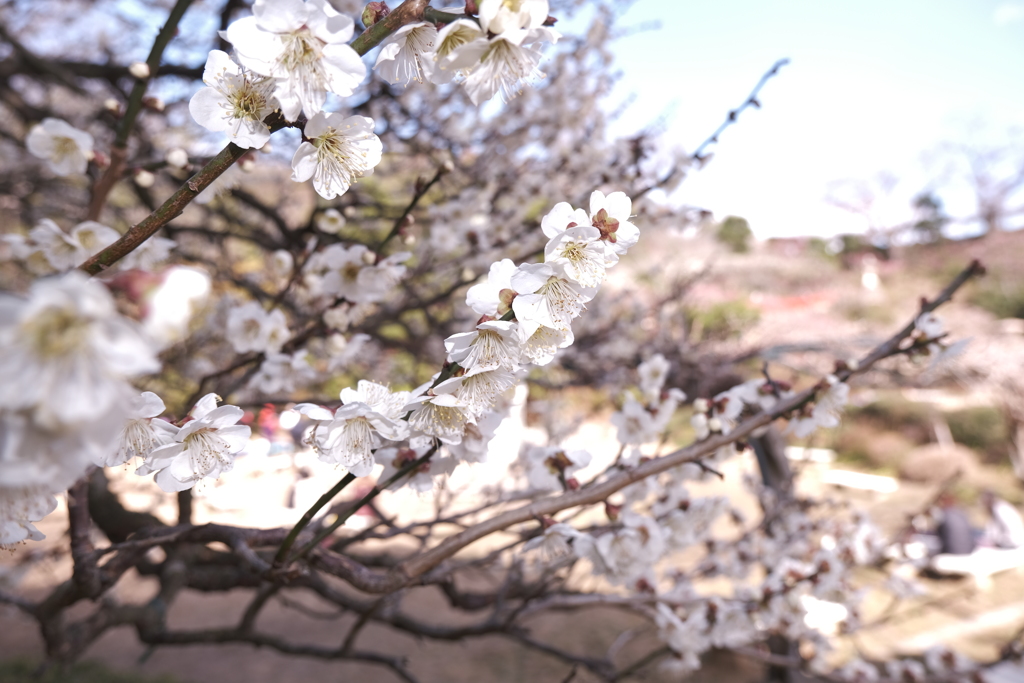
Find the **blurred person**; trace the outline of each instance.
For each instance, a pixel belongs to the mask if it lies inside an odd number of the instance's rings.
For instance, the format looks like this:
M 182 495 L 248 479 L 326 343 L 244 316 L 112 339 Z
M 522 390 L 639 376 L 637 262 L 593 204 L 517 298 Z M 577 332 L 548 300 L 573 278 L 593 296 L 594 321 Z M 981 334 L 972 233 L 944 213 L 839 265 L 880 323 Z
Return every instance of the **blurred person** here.
M 940 552 L 944 554 L 965 555 L 972 553 L 976 546 L 977 537 L 975 529 L 971 526 L 966 514 L 953 496 L 947 493 L 941 496 L 938 502 L 939 508 L 939 521 L 937 532 L 940 542 Z
M 1024 521 L 1017 509 L 1008 502 L 998 497 L 990 490 L 985 489 L 981 495 L 981 502 L 991 518 L 983 530 L 981 541 L 983 545 L 1007 549 L 1012 549 L 1024 547 Z

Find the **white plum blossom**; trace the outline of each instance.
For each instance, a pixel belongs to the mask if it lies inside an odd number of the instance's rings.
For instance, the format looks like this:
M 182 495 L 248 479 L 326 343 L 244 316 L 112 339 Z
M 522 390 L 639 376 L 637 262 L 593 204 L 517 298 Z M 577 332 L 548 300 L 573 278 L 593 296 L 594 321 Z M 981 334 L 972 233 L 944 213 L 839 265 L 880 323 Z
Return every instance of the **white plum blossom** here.
M 794 418 L 786 430 L 800 438 L 807 437 L 820 427 L 831 428 L 838 426 L 841 420 L 841 416 L 849 398 L 849 385 L 840 381 L 833 375 L 829 375 L 826 379 L 829 388 L 815 400 L 809 416 Z
M 603 244 L 600 240 L 600 232 L 594 227 L 582 226 L 567 229 L 551 239 L 545 247 L 545 263 L 558 264 L 564 271 L 566 276 L 583 287 L 598 287 L 603 281 L 609 264 Z
M 477 284 L 469 288 L 466 301 L 468 306 L 473 309 L 476 313 L 494 318 L 504 316 L 511 308 L 512 300 L 516 293 L 511 287 L 511 277 L 517 272 L 517 268 L 511 260 L 506 258 L 491 264 L 486 281 Z
M 316 221 L 316 227 L 323 232 L 330 234 L 338 234 L 345 225 L 347 221 L 341 212 L 333 208 L 329 208 L 317 216 Z
M 467 423 L 472 419 L 467 408 L 458 398 L 456 393 L 464 380 L 460 377 L 445 380 L 422 394 L 414 396 L 405 408 L 412 411 L 409 421 L 410 427 L 419 433 L 437 438 L 446 444 L 457 445 L 462 441 Z
M 538 551 L 543 561 L 550 563 L 556 562 L 572 556 L 579 557 L 585 557 L 593 552 L 593 538 L 587 534 L 583 533 L 566 523 L 555 523 L 547 527 L 541 535 L 534 538 L 523 545 L 523 552 Z
M 592 457 L 589 452 L 582 450 L 566 450 L 557 446 L 528 446 L 522 457 L 530 485 L 536 490 L 560 490 L 564 489 L 562 481 L 568 482 L 573 479 L 578 472 L 589 464 Z
M 511 275 L 510 284 L 517 295 L 512 302 L 512 307 L 527 337 L 541 326 L 564 330 L 569 329 L 572 320 L 580 315 L 585 308 L 585 303 L 591 301 L 597 293 L 597 287 L 586 287 L 562 277 L 562 270 L 555 268 L 549 263 L 537 264 L 523 264 Z
M 614 532 L 600 536 L 596 541 L 596 549 L 611 580 L 626 583 L 642 573 L 660 559 L 665 550 L 665 538 L 661 527 L 654 518 L 627 512 L 623 517 L 623 526 Z
M 663 355 L 658 353 L 639 365 L 637 370 L 640 378 L 640 388 L 646 403 L 651 404 L 657 402 L 671 366 Z
M 478 16 L 481 27 L 485 32 L 500 34 L 510 30 L 536 28 L 542 26 L 547 18 L 549 9 L 547 0 L 480 0 Z
M 498 367 L 484 369 L 474 368 L 462 377 L 462 382 L 454 395 L 468 415 L 475 419 L 479 418 L 493 407 L 498 397 L 516 383 L 516 376 L 506 368 Z
M 915 328 L 923 334 L 926 339 L 935 339 L 941 337 L 946 334 L 945 324 L 934 312 L 922 313 L 915 321 Z
M 286 119 L 293 122 L 301 112 L 309 119 L 320 113 L 329 91 L 343 97 L 350 95 L 366 75 L 366 68 L 359 56 L 348 44 L 355 28 L 352 19 L 339 13 L 325 0 L 257 0 L 253 6 L 253 16 L 238 20 L 229 25 L 226 34 L 227 40 L 234 45 L 241 63 L 256 73 L 275 78 L 275 94 Z
M 279 308 L 267 313 L 258 302 L 251 301 L 241 306 L 232 307 L 228 315 L 226 337 L 237 353 L 258 352 L 278 353 L 290 335 L 284 312 Z
M 393 476 L 430 452 L 433 447 L 433 438 L 418 436 L 410 439 L 406 447 L 392 447 L 380 449 L 376 455 L 383 467 L 378 479 L 381 485 Z M 452 472 L 458 461 L 451 457 L 440 457 L 436 454 L 427 460 L 421 463 L 404 477 L 391 484 L 389 488 L 394 489 L 406 486 L 422 494 L 433 491 L 436 479 Z
M 532 334 L 523 341 L 522 346 L 523 357 L 536 365 L 542 366 L 551 362 L 559 349 L 569 347 L 574 341 L 574 336 L 571 329 L 562 330 L 540 326 Z
M 46 260 L 54 270 L 63 271 L 74 267 L 78 258 L 78 245 L 53 221 L 49 219 L 41 219 L 29 232 L 29 243 L 35 248 L 42 252 Z
M 0 394 L 0 410 L 30 411 L 32 420 L 43 428 L 57 430 L 88 423 L 113 410 L 121 413 L 125 408 L 128 389 L 127 378 L 157 371 L 160 367 L 150 343 L 145 340 L 134 323 L 120 316 L 109 293 L 103 285 L 74 270 L 63 276 L 38 280 L 32 286 L 27 300 L 10 295 L 0 295 L 0 384 L 5 388 Z
M 590 211 L 589 224 L 596 228 L 600 231 L 602 240 L 610 251 L 620 255 L 636 244 L 639 238 L 639 230 L 629 220 L 632 208 L 631 199 L 622 192 L 614 192 L 606 196 L 601 191 L 593 191 L 590 200 Z
M 540 27 L 531 29 L 510 29 L 489 38 L 481 37 L 459 46 L 439 66 L 446 70 L 469 70 L 464 83 L 473 104 L 478 105 L 500 92 L 503 99 L 508 100 L 516 96 L 524 83 L 544 76 L 536 69 L 543 55 L 538 43 L 543 42 L 555 43 L 561 35 L 552 29 Z
M 51 171 L 60 176 L 65 176 L 85 173 L 89 162 L 93 157 L 93 138 L 89 133 L 76 129 L 64 120 L 55 118 L 44 118 L 42 122 L 32 127 L 26 138 L 26 147 L 33 156 L 45 160 Z
M 434 64 L 433 57 L 434 45 L 438 35 L 438 31 L 434 24 L 427 22 L 419 22 L 403 26 L 389 36 L 382 44 L 374 67 L 383 79 L 392 84 L 407 84 L 411 81 L 423 82 L 430 79 Z
M 654 420 L 652 415 L 641 402 L 637 400 L 632 394 L 626 394 L 623 403 L 622 409 L 612 414 L 610 421 L 617 429 L 617 437 L 620 443 L 627 445 L 640 445 L 655 440 L 658 435 L 654 428 Z
M 128 416 L 128 420 L 120 434 L 118 448 L 99 464 L 106 466 L 114 466 L 126 463 L 137 457 L 145 460 L 154 449 L 170 443 L 179 429 L 165 420 L 155 419 L 165 411 L 165 404 L 155 393 L 146 391 L 140 394 L 133 400 Z
M 202 77 L 206 86 L 198 91 L 189 101 L 189 111 L 198 124 L 214 132 L 226 132 L 234 144 L 246 149 L 263 147 L 270 138 L 270 128 L 262 121 L 278 106 L 273 94 L 275 84 L 272 78 L 256 75 L 241 68 L 225 53 L 219 50 L 211 50 Z
M 385 386 L 361 379 L 354 390 L 350 388 L 343 389 L 340 395 L 343 405 L 334 413 L 313 404 L 298 404 L 296 410 L 315 420 L 316 424 L 309 440 L 320 460 L 328 463 L 340 465 L 357 477 L 366 476 L 371 472 L 375 463 L 373 451 L 381 446 L 382 440 L 397 441 L 405 439 L 409 433 L 409 425 L 401 419 L 403 409 L 409 398 L 409 392 L 392 392 Z
M 218 397 L 211 393 L 200 399 L 190 413 L 191 420 L 179 429 L 171 442 L 154 450 L 136 472 L 141 475 L 156 472 L 155 481 L 164 491 L 173 492 L 189 489 L 204 479 L 217 478 L 223 473 L 232 469 L 235 457 L 243 450 L 251 434 L 250 427 L 236 424 L 245 415 L 240 407 L 229 405 L 217 406 Z
M 382 147 L 380 139 L 373 133 L 374 123 L 372 119 L 361 116 L 344 117 L 338 113 L 326 114 L 321 112 L 310 118 L 305 127 L 304 134 L 311 142 L 302 142 L 292 158 L 293 180 L 301 182 L 311 179 L 317 192 L 326 199 L 332 199 L 345 193 L 356 179 L 372 174 L 374 167 L 381 161 Z
M 515 322 L 496 320 L 480 323 L 473 332 L 455 334 L 445 339 L 445 346 L 451 361 L 458 363 L 465 368 L 479 371 L 501 369 L 513 372 L 519 368 L 521 352 L 520 347 L 521 343 L 518 326 Z
M 136 269 L 149 272 L 153 271 L 157 265 L 167 259 L 171 250 L 177 246 L 176 241 L 160 236 L 152 236 L 146 240 L 138 247 L 120 260 L 117 265 L 123 270 Z
M 467 19 L 460 19 L 446 25 L 439 31 L 435 41 L 435 49 L 433 57 L 435 65 L 431 70 L 431 81 L 436 84 L 445 84 L 449 83 L 458 76 L 464 76 L 469 72 L 469 68 L 453 67 L 452 62 L 457 56 L 456 50 L 462 46 L 481 39 L 486 35 L 475 21 Z
M 292 392 L 299 386 L 315 379 L 316 375 L 308 360 L 308 351 L 300 350 L 290 354 L 269 352 L 256 374 L 250 379 L 248 386 L 253 389 L 264 394 L 286 394 Z
M 43 484 L 23 487 L 0 487 L 0 550 L 8 548 L 12 545 L 27 540 L 40 541 L 45 537 L 32 523 L 42 519 L 56 508 L 57 502 L 51 489 Z

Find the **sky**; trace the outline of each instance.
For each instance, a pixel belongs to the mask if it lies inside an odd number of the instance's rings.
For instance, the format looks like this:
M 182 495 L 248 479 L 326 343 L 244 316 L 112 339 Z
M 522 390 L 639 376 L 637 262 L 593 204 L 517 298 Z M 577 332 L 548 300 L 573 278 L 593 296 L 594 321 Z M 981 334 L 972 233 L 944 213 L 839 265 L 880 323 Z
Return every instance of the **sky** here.
M 1013 127 L 1024 127 L 1024 1 L 986 0 L 720 0 L 696 2 L 637 0 L 620 19 L 620 28 L 660 22 L 660 29 L 620 37 L 613 46 L 622 75 L 614 97 L 636 99 L 612 131 L 625 135 L 662 118 L 665 144 L 692 150 L 719 125 L 728 111 L 742 103 L 763 73 L 782 57 L 791 60 L 760 92 L 761 110 L 749 109 L 721 137 L 713 160 L 686 180 L 670 201 L 709 209 L 717 216 L 745 216 L 758 238 L 865 231 L 869 220 L 826 201 L 827 196 L 850 194 L 850 180 L 874 184 L 884 173 L 893 179 L 871 206 L 875 224 L 895 224 L 910 219 L 910 200 L 921 190 L 937 186 L 941 170 L 937 150 L 950 143 L 1005 144 Z M 951 215 L 968 215 L 972 210 L 971 195 L 947 180 L 940 193 Z

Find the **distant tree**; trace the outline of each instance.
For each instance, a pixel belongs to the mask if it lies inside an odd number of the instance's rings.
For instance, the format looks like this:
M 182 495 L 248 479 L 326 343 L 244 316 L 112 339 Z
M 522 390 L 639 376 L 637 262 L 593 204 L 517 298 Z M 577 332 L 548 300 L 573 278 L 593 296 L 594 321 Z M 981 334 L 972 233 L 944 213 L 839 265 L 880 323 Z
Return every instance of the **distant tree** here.
M 715 236 L 717 240 L 728 247 L 733 253 L 745 253 L 749 251 L 749 244 L 753 234 L 746 219 L 734 216 L 728 216 L 719 224 Z
M 940 241 L 943 237 L 943 230 L 950 221 L 949 216 L 945 213 L 941 199 L 931 192 L 927 191 L 921 193 L 914 198 L 912 204 L 916 214 L 916 219 L 912 226 L 912 231 L 919 241 L 930 243 Z

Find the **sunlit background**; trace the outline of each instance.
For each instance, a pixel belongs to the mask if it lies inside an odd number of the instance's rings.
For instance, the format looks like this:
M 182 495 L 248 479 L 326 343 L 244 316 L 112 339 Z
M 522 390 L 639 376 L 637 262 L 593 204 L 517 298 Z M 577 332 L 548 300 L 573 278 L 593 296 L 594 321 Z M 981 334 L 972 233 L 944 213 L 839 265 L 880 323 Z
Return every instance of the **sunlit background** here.
M 761 91 L 762 110 L 748 110 L 721 138 L 713 161 L 683 184 L 670 200 L 711 210 L 718 218 L 730 214 L 745 217 L 758 237 L 832 234 L 895 226 L 913 219 L 912 199 L 923 192 L 933 191 L 953 219 L 952 234 L 977 232 L 975 193 L 965 168 L 966 152 L 982 155 L 999 151 L 1002 158 L 987 163 L 997 178 L 1009 179 L 1024 169 L 1024 2 L 930 0 L 838 2 L 731 0 L 723 2 L 662 2 L 639 0 L 624 15 L 621 26 L 638 29 L 613 45 L 622 73 L 614 102 L 633 101 L 613 130 L 624 135 L 648 124 L 664 130 L 664 141 L 691 151 L 716 129 L 730 109 L 741 105 L 762 74 L 782 57 L 792 60 Z

